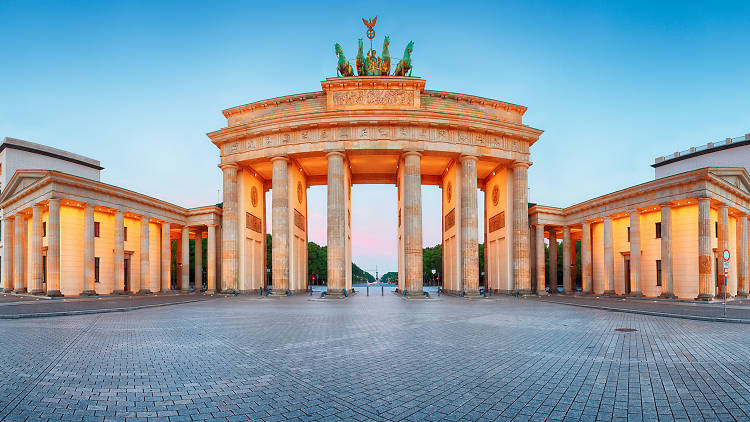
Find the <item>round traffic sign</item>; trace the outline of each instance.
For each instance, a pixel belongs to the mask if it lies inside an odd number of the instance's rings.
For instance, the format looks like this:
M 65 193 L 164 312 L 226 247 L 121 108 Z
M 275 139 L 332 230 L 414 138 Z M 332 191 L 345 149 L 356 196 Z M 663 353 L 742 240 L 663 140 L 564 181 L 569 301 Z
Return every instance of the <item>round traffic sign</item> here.
M 723 252 L 723 257 L 724 261 L 729 261 L 730 259 L 730 251 L 726 249 Z

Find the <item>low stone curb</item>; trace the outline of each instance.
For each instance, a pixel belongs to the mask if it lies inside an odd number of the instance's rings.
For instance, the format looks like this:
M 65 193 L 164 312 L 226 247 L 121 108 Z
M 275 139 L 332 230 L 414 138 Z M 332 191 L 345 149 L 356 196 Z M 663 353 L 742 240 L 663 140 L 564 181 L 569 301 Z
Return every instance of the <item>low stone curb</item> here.
M 612 312 L 618 312 L 638 314 L 653 316 L 694 320 L 713 322 L 738 323 L 741 324 L 750 324 L 750 320 L 746 319 L 701 316 L 693 315 L 685 315 L 651 311 L 638 310 L 618 308 L 608 307 L 603 306 L 554 301 L 545 300 L 540 298 L 541 302 L 571 306 L 574 306 L 607 311 Z
M 0 319 L 4 319 L 8 320 L 13 319 L 36 318 L 82 315 L 91 314 L 119 312 L 125 312 L 142 309 L 159 307 L 204 301 L 207 299 L 194 299 L 185 301 L 172 303 L 164 303 L 143 305 L 130 307 L 114 308 L 108 308 L 68 311 L 52 312 L 36 313 L 32 313 L 9 315 L 0 315 Z

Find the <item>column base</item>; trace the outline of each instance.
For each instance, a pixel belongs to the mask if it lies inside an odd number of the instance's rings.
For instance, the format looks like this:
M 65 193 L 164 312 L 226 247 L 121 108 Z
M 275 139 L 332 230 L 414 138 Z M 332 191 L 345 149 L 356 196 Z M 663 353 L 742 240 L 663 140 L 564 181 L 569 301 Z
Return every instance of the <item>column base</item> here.
M 482 297 L 481 292 L 480 294 L 479 290 L 465 290 L 462 292 L 462 296 L 465 297 L 473 298 L 474 297 Z M 407 294 L 408 296 L 408 291 Z
M 9 293 L 13 292 L 13 289 L 11 288 L 4 288 L 3 291 L 5 293 Z
M 279 297 L 286 297 L 291 295 L 291 291 L 287 289 L 271 289 L 268 294 L 268 296 Z
M 714 299 L 714 296 L 710 294 L 705 294 L 699 294 L 699 296 L 694 300 L 705 301 L 710 301 Z
M 717 299 L 723 299 L 724 297 L 724 293 L 722 292 L 720 293 L 719 293 L 714 297 Z M 728 293 L 727 292 L 726 297 L 727 299 L 735 297 L 732 294 Z
M 643 293 L 639 291 L 637 292 L 631 292 L 631 293 L 626 296 L 628 297 L 644 297 Z
M 422 289 L 411 292 L 413 291 L 406 290 L 402 294 L 407 297 L 412 298 L 423 297 L 427 297 Z M 479 295 L 478 291 L 476 295 Z
M 522 296 L 532 296 L 536 294 L 531 290 L 518 290 L 514 292 L 515 295 Z
M 50 290 L 45 294 L 49 297 L 63 297 L 63 295 L 60 290 Z
M 96 291 L 94 290 L 85 290 L 80 293 L 81 296 L 94 296 L 98 295 Z
M 750 296 L 748 293 L 749 292 L 740 292 L 735 296 L 738 298 L 746 298 Z
M 34 289 L 30 291 L 29 294 L 34 295 L 43 295 L 45 294 L 44 290 L 40 289 Z
M 327 289 L 323 298 L 329 298 L 338 299 L 348 297 L 348 292 L 344 289 Z
M 536 292 L 537 296 L 549 296 L 549 294 L 546 289 L 544 290 Z
M 138 295 L 152 295 L 153 293 L 148 289 L 141 289 L 135 294 Z
M 204 292 L 207 294 L 215 294 L 216 292 L 216 290 L 214 289 L 208 289 Z
M 225 289 L 220 291 L 220 293 L 225 294 L 235 294 L 239 293 L 235 290 L 230 288 L 231 289 Z M 182 291 L 185 292 L 190 292 L 188 291 Z
M 27 292 L 26 289 L 27 288 L 18 288 L 13 290 L 13 293 L 20 294 L 25 294 Z
M 112 295 L 128 295 L 129 293 L 123 290 L 114 290 L 112 293 Z
M 615 291 L 613 290 L 607 290 L 602 293 L 603 296 L 615 296 Z
M 672 293 L 662 293 L 659 297 L 659 298 L 666 299 L 677 299 L 677 297 Z

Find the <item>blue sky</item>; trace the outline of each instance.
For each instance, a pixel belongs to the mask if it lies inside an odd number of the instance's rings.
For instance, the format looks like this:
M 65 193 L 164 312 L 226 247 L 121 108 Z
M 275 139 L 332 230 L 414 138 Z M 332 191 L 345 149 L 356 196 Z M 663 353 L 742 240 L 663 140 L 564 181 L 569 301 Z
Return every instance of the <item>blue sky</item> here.
M 485 96 L 528 106 L 525 122 L 546 132 L 532 150 L 533 165 L 529 171 L 530 201 L 555 206 L 566 206 L 653 178 L 653 158 L 711 141 L 750 132 L 749 2 L 532 1 L 460 2 L 262 2 L 0 2 L 3 64 L 0 68 L 0 134 L 58 147 L 99 159 L 105 168 L 102 180 L 189 207 L 216 202 L 221 182 L 217 151 L 204 134 L 224 125 L 221 109 L 266 98 L 320 89 L 320 80 L 335 75 L 334 42 L 341 43 L 350 59 L 354 57 L 356 41 L 365 32 L 360 18 L 378 16 L 376 44 L 389 34 L 394 57 L 410 39 L 414 41 L 414 75 L 427 79 L 427 88 Z M 354 260 L 366 269 L 395 269 L 395 188 L 387 186 L 356 186 L 353 195 Z M 425 245 L 439 243 L 439 190 L 423 187 Z M 310 189 L 310 239 L 325 244 L 325 187 Z

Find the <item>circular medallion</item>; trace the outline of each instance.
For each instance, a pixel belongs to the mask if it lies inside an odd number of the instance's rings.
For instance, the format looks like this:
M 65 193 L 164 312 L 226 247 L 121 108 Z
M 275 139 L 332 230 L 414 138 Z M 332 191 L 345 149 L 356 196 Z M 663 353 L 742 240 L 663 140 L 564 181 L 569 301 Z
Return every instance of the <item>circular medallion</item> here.
M 303 194 L 303 187 L 301 183 L 302 182 L 298 182 L 297 187 L 297 197 L 298 203 L 300 203 L 302 202 Z
M 446 189 L 447 198 L 448 202 L 451 202 L 452 200 L 452 186 L 451 182 L 448 182 Z
M 499 188 L 496 184 L 493 188 L 492 193 L 492 198 L 493 206 L 497 206 L 497 205 L 499 201 Z
M 258 192 L 256 187 L 254 185 L 251 189 L 251 203 L 253 207 L 256 207 L 258 203 Z

